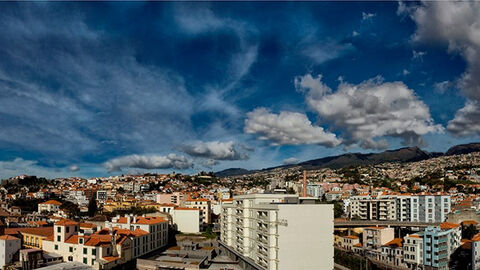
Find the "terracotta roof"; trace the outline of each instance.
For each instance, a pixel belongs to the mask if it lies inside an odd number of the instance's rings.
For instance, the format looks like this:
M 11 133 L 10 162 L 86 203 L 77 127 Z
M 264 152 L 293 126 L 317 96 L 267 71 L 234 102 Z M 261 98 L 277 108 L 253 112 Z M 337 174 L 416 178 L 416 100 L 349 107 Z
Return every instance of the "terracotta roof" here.
M 2 235 L 1 237 L 0 235 L 0 240 L 20 240 L 19 238 L 9 235 Z
M 440 224 L 440 228 L 443 229 L 454 229 L 460 227 L 460 224 L 445 222 L 444 222 Z
M 55 200 L 51 200 L 47 201 L 39 204 L 48 204 L 57 205 L 61 205 L 63 204 Z
M 352 246 L 356 247 L 362 247 L 362 244 L 360 243 L 358 243 Z
M 476 225 L 479 223 L 473 220 L 466 220 L 462 222 L 462 224 L 467 226 L 470 225 Z
M 92 223 L 80 223 L 80 228 L 95 228 L 98 226 Z
M 65 239 L 65 243 L 75 244 L 79 244 L 78 243 L 79 236 L 77 235 L 73 235 L 70 237 L 66 240 Z
M 389 246 L 394 248 L 401 247 L 402 247 L 402 245 L 403 239 L 401 238 L 394 238 L 394 239 L 384 245 L 385 246 Z
M 343 238 L 354 239 L 359 239 L 359 237 L 358 236 L 350 235 L 346 235 L 348 236 L 343 236 Z
M 72 220 L 67 219 L 63 219 L 55 223 L 55 225 L 65 226 L 69 226 L 78 225 L 79 223 Z
M 407 237 L 414 238 L 422 238 L 417 234 L 412 234 Z
M 120 257 L 106 256 L 107 257 L 102 257 L 102 259 L 108 262 L 110 262 L 120 259 Z
M 198 211 L 202 209 L 198 208 L 192 207 L 193 208 L 185 207 L 175 207 L 175 210 L 194 210 Z
M 53 226 L 51 226 L 49 227 L 28 228 L 21 228 L 20 233 L 22 233 L 40 236 L 46 237 L 50 236 L 54 234 L 54 230 Z
M 480 233 L 477 233 L 477 234 L 473 236 L 472 241 L 476 241 L 474 242 L 480 241 Z

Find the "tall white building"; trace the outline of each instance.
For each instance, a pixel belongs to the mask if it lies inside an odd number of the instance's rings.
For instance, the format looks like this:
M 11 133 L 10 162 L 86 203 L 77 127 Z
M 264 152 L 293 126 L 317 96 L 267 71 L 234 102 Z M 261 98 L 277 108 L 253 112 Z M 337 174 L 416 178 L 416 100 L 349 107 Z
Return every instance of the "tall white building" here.
M 14 260 L 14 255 L 20 250 L 21 246 L 21 241 L 20 239 L 13 236 L 7 235 L 4 235 L 0 236 L 0 268 L 2 268 L 2 270 L 5 265 L 11 264 Z M 18 256 L 17 259 L 18 261 Z
M 278 270 L 303 269 L 333 269 L 333 206 L 328 204 L 301 204 L 302 199 L 297 195 L 275 194 L 254 194 L 234 197 L 233 204 L 226 204 L 222 205 L 221 224 L 221 244 L 229 256 L 238 258 L 242 264 L 258 269 Z
M 445 221 L 448 214 L 451 210 L 451 203 L 450 196 L 445 194 L 440 193 L 430 194 L 423 193 L 419 194 L 408 194 L 388 195 L 372 196 L 368 195 L 352 196 L 348 202 L 347 208 L 349 217 L 353 218 L 355 217 L 364 220 L 395 220 L 409 222 L 427 222 L 432 223 Z

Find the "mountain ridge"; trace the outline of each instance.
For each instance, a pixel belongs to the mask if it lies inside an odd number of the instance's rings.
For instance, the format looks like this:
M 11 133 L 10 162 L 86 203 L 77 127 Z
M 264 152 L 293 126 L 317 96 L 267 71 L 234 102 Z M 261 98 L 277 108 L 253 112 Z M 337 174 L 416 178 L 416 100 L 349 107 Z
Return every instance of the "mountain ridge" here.
M 321 158 L 309 160 L 290 165 L 283 165 L 257 170 L 249 170 L 242 168 L 231 168 L 214 173 L 217 176 L 224 177 L 249 174 L 261 171 L 267 171 L 280 168 L 286 168 L 299 166 L 303 169 L 307 170 L 311 170 L 324 168 L 339 169 L 352 166 L 362 166 L 373 165 L 390 162 L 398 162 L 402 163 L 419 161 L 446 155 L 445 156 L 470 153 L 475 152 L 480 152 L 480 143 L 470 143 L 466 144 L 461 144 L 450 147 L 445 153 L 424 151 L 418 147 L 405 147 L 397 149 L 389 150 L 377 153 L 349 153 L 333 156 L 329 156 Z

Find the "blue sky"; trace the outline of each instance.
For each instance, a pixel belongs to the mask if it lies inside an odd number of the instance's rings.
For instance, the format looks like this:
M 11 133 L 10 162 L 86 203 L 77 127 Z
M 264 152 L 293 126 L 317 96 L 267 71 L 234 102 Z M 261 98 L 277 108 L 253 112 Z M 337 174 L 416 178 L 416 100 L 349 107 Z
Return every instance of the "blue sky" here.
M 480 133 L 480 5 L 474 2 L 424 3 L 378 2 L 260 2 L 188 2 L 20 3 L 2 2 L 0 6 L 0 152 L 0 179 L 24 173 L 50 177 L 78 175 L 86 177 L 149 171 L 164 172 L 177 171 L 192 173 L 202 170 L 215 171 L 232 167 L 257 169 L 348 152 L 369 152 L 415 145 L 430 151 L 444 151 L 454 144 L 478 141 Z

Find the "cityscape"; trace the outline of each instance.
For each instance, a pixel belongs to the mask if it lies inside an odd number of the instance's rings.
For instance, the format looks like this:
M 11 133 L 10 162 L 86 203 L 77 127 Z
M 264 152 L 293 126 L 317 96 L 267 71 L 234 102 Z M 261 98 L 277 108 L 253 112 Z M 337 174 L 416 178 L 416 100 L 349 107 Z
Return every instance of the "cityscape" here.
M 0 268 L 6 270 L 197 270 L 480 270 L 480 1 L 184 1 L 0 1 Z

